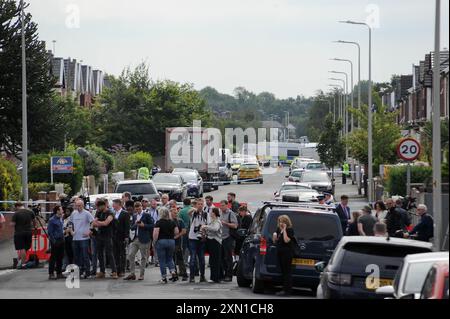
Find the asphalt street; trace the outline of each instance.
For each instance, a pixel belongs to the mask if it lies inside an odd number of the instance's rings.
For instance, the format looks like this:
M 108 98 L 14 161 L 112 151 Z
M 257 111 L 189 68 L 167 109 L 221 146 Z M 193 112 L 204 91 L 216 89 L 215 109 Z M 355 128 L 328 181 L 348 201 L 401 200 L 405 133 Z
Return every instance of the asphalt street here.
M 213 298 L 225 299 L 232 298 L 244 299 L 259 298 L 265 298 L 269 299 L 276 298 L 275 294 L 276 290 L 268 291 L 263 295 L 255 295 L 250 289 L 238 287 L 234 277 L 233 283 L 214 284 L 204 283 L 191 284 L 186 282 L 169 283 L 165 285 L 157 283 L 160 278 L 159 269 L 151 265 L 147 269 L 144 281 L 127 282 L 121 279 L 116 280 L 110 279 L 94 280 L 96 279 L 80 280 L 80 288 L 67 288 L 65 280 L 49 281 L 47 276 L 47 264 L 43 268 L 23 270 L 6 270 L 0 271 L 0 298 L 73 298 L 128 298 L 132 299 L 149 298 L 163 299 L 184 298 L 194 299 Z M 236 192 L 238 202 L 246 202 L 253 213 L 263 201 L 272 199 L 275 191 L 279 188 L 282 182 L 286 181 L 287 168 L 275 170 L 275 173 L 265 170 L 264 184 L 254 183 L 235 184 L 223 186 L 209 194 L 213 196 L 215 202 L 226 198 L 227 192 Z M 296 290 L 291 298 L 312 298 L 316 297 L 308 290 Z M 350 185 L 337 185 L 337 193 L 342 193 L 347 189 L 356 192 L 354 187 Z M 351 200 L 352 209 L 360 209 L 364 204 L 361 199 Z M 209 268 L 206 273 L 209 278 Z

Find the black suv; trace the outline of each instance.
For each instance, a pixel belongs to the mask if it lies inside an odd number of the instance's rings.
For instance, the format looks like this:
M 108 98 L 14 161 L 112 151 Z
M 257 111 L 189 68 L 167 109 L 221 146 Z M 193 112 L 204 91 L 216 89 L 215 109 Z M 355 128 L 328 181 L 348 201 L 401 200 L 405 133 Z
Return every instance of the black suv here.
M 280 215 L 288 215 L 292 221 L 295 235 L 301 251 L 300 256 L 295 256 L 293 263 L 295 267 L 292 274 L 294 287 L 302 287 L 309 288 L 315 291 L 319 282 L 319 274 L 314 267 L 317 262 L 323 261 L 328 262 L 335 248 L 342 237 L 342 228 L 338 217 L 329 207 L 311 203 L 268 202 L 256 212 L 251 226 L 245 239 L 241 251 L 237 271 L 237 282 L 240 287 L 252 287 L 254 293 L 263 293 L 267 285 L 282 285 L 282 276 L 277 257 L 277 249 L 272 240 L 272 235 L 277 229 L 277 220 Z
M 432 248 L 432 244 L 425 242 L 395 238 L 373 237 L 364 237 L 357 236 L 353 237 L 344 237 L 340 242 L 326 268 L 324 263 L 317 263 L 316 268 L 320 273 L 322 270 L 321 281 L 317 293 L 317 298 L 330 299 L 362 299 L 383 298 L 383 295 L 376 295 L 376 289 L 381 286 L 392 285 L 397 272 L 405 256 L 411 254 L 431 252 Z

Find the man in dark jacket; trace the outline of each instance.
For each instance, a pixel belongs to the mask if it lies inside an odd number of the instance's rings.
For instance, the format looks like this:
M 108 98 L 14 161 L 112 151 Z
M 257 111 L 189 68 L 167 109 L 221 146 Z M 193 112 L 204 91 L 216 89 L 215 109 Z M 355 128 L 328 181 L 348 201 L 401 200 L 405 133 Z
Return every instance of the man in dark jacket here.
M 402 220 L 402 216 L 395 205 L 394 201 L 393 199 L 389 199 L 386 201 L 386 205 L 388 209 L 388 212 L 385 219 L 386 219 L 387 231 L 390 237 L 394 237 L 399 236 L 399 231 L 403 230 L 404 226 Z
M 409 234 L 408 234 L 404 237 L 408 237 L 415 234 L 416 239 L 422 241 L 429 242 L 432 237 L 433 239 L 434 233 L 434 222 L 433 218 L 429 215 L 427 213 L 427 207 L 422 204 L 417 206 L 417 213 L 421 216 L 421 220 L 420 221 Z
M 348 206 L 349 197 L 346 195 L 342 195 L 341 198 L 341 202 L 336 206 L 336 210 L 335 210 L 340 219 L 342 228 L 343 234 L 346 234 L 347 229 L 349 221 L 351 218 L 351 211 L 349 207 Z
M 135 202 L 134 206 L 136 214 L 133 217 L 132 225 L 130 229 L 134 232 L 131 238 L 130 249 L 128 258 L 130 266 L 130 274 L 123 280 L 136 280 L 135 269 L 135 256 L 139 250 L 141 255 L 140 268 L 140 273 L 139 280 L 143 280 L 150 246 L 150 242 L 152 235 L 154 226 L 154 222 L 150 214 L 144 213 L 140 202 Z
M 51 245 L 51 255 L 49 263 L 49 280 L 66 278 L 62 274 L 62 268 L 64 253 L 64 230 L 62 216 L 63 218 L 63 210 L 61 206 L 56 206 L 53 210 L 53 215 L 50 219 L 47 226 L 47 231 L 48 235 Z M 56 269 L 57 276 L 54 274 Z
M 402 207 L 403 203 L 404 202 L 400 199 L 397 199 L 395 203 L 396 203 L 396 206 L 397 210 L 400 214 L 402 222 L 402 227 L 405 228 L 409 227 L 411 224 L 411 218 L 408 212 Z
M 126 247 L 128 243 L 129 238 L 130 222 L 130 217 L 127 211 L 122 208 L 122 201 L 119 199 L 114 199 L 113 202 L 114 217 L 115 225 L 114 229 L 113 246 L 114 258 L 116 262 L 117 266 L 118 277 L 123 277 L 125 272 L 126 262 Z

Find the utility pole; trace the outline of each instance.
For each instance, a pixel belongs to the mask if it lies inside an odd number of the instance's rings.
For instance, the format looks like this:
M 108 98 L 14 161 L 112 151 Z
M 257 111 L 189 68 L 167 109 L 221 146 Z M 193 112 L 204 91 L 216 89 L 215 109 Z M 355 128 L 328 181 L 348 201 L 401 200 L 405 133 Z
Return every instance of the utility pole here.
M 20 1 L 21 11 L 21 38 L 22 60 L 22 191 L 25 205 L 27 208 L 28 202 L 28 158 L 27 117 L 27 94 L 26 71 L 26 52 L 25 29 L 25 21 L 24 4 L 23 0 Z

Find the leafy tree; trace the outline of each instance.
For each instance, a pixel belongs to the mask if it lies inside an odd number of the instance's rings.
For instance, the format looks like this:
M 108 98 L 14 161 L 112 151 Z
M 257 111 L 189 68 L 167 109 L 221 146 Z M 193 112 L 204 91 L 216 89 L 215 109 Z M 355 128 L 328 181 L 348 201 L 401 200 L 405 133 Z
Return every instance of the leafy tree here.
M 374 94 L 374 102 L 376 106 L 372 119 L 373 129 L 372 142 L 373 140 L 373 166 L 374 172 L 377 172 L 380 164 L 393 164 L 397 162 L 397 158 L 396 147 L 401 137 L 400 128 L 396 123 L 397 112 L 389 112 L 386 106 L 382 105 L 379 97 Z M 368 109 L 367 105 L 363 105 L 360 110 L 349 110 L 360 123 L 360 127 L 351 132 L 346 141 L 348 144 L 351 156 L 367 167 L 368 159 L 368 118 L 367 120 Z
M 340 136 L 340 132 L 342 129 L 342 122 L 343 121 L 339 120 L 335 123 L 333 120 L 333 114 L 328 114 L 325 119 L 324 124 L 325 128 L 320 135 L 318 144 L 317 149 L 320 159 L 326 166 L 332 170 L 332 178 L 334 181 L 334 168 L 343 162 L 345 157 L 345 146 Z
M 10 161 L 0 156 L 0 201 L 11 200 L 18 200 L 20 196 L 21 188 L 21 184 L 20 177 L 18 173 L 15 165 Z
M 31 14 L 25 14 L 25 21 L 26 54 L 27 62 L 27 84 L 28 130 L 29 152 L 48 151 L 55 145 L 55 141 L 61 141 L 60 137 L 63 124 L 61 107 L 55 99 L 53 91 L 55 80 L 50 73 L 51 65 L 44 43 L 39 40 L 38 36 L 37 25 L 33 22 Z M 22 97 L 21 80 L 22 69 L 20 61 L 21 51 L 21 23 L 20 19 L 21 11 L 20 2 L 12 0 L 1 0 L 0 5 L 0 107 L 0 150 L 17 157 L 21 150 L 22 128 Z M 26 9 L 29 4 L 25 4 Z
M 101 164 L 103 165 L 102 170 L 101 168 L 102 173 L 107 173 L 113 170 L 114 166 L 114 159 L 112 155 L 110 154 L 105 150 L 100 147 L 99 147 L 94 144 L 90 145 L 87 145 L 86 148 L 89 152 L 92 152 L 96 154 L 101 158 L 103 163 Z

